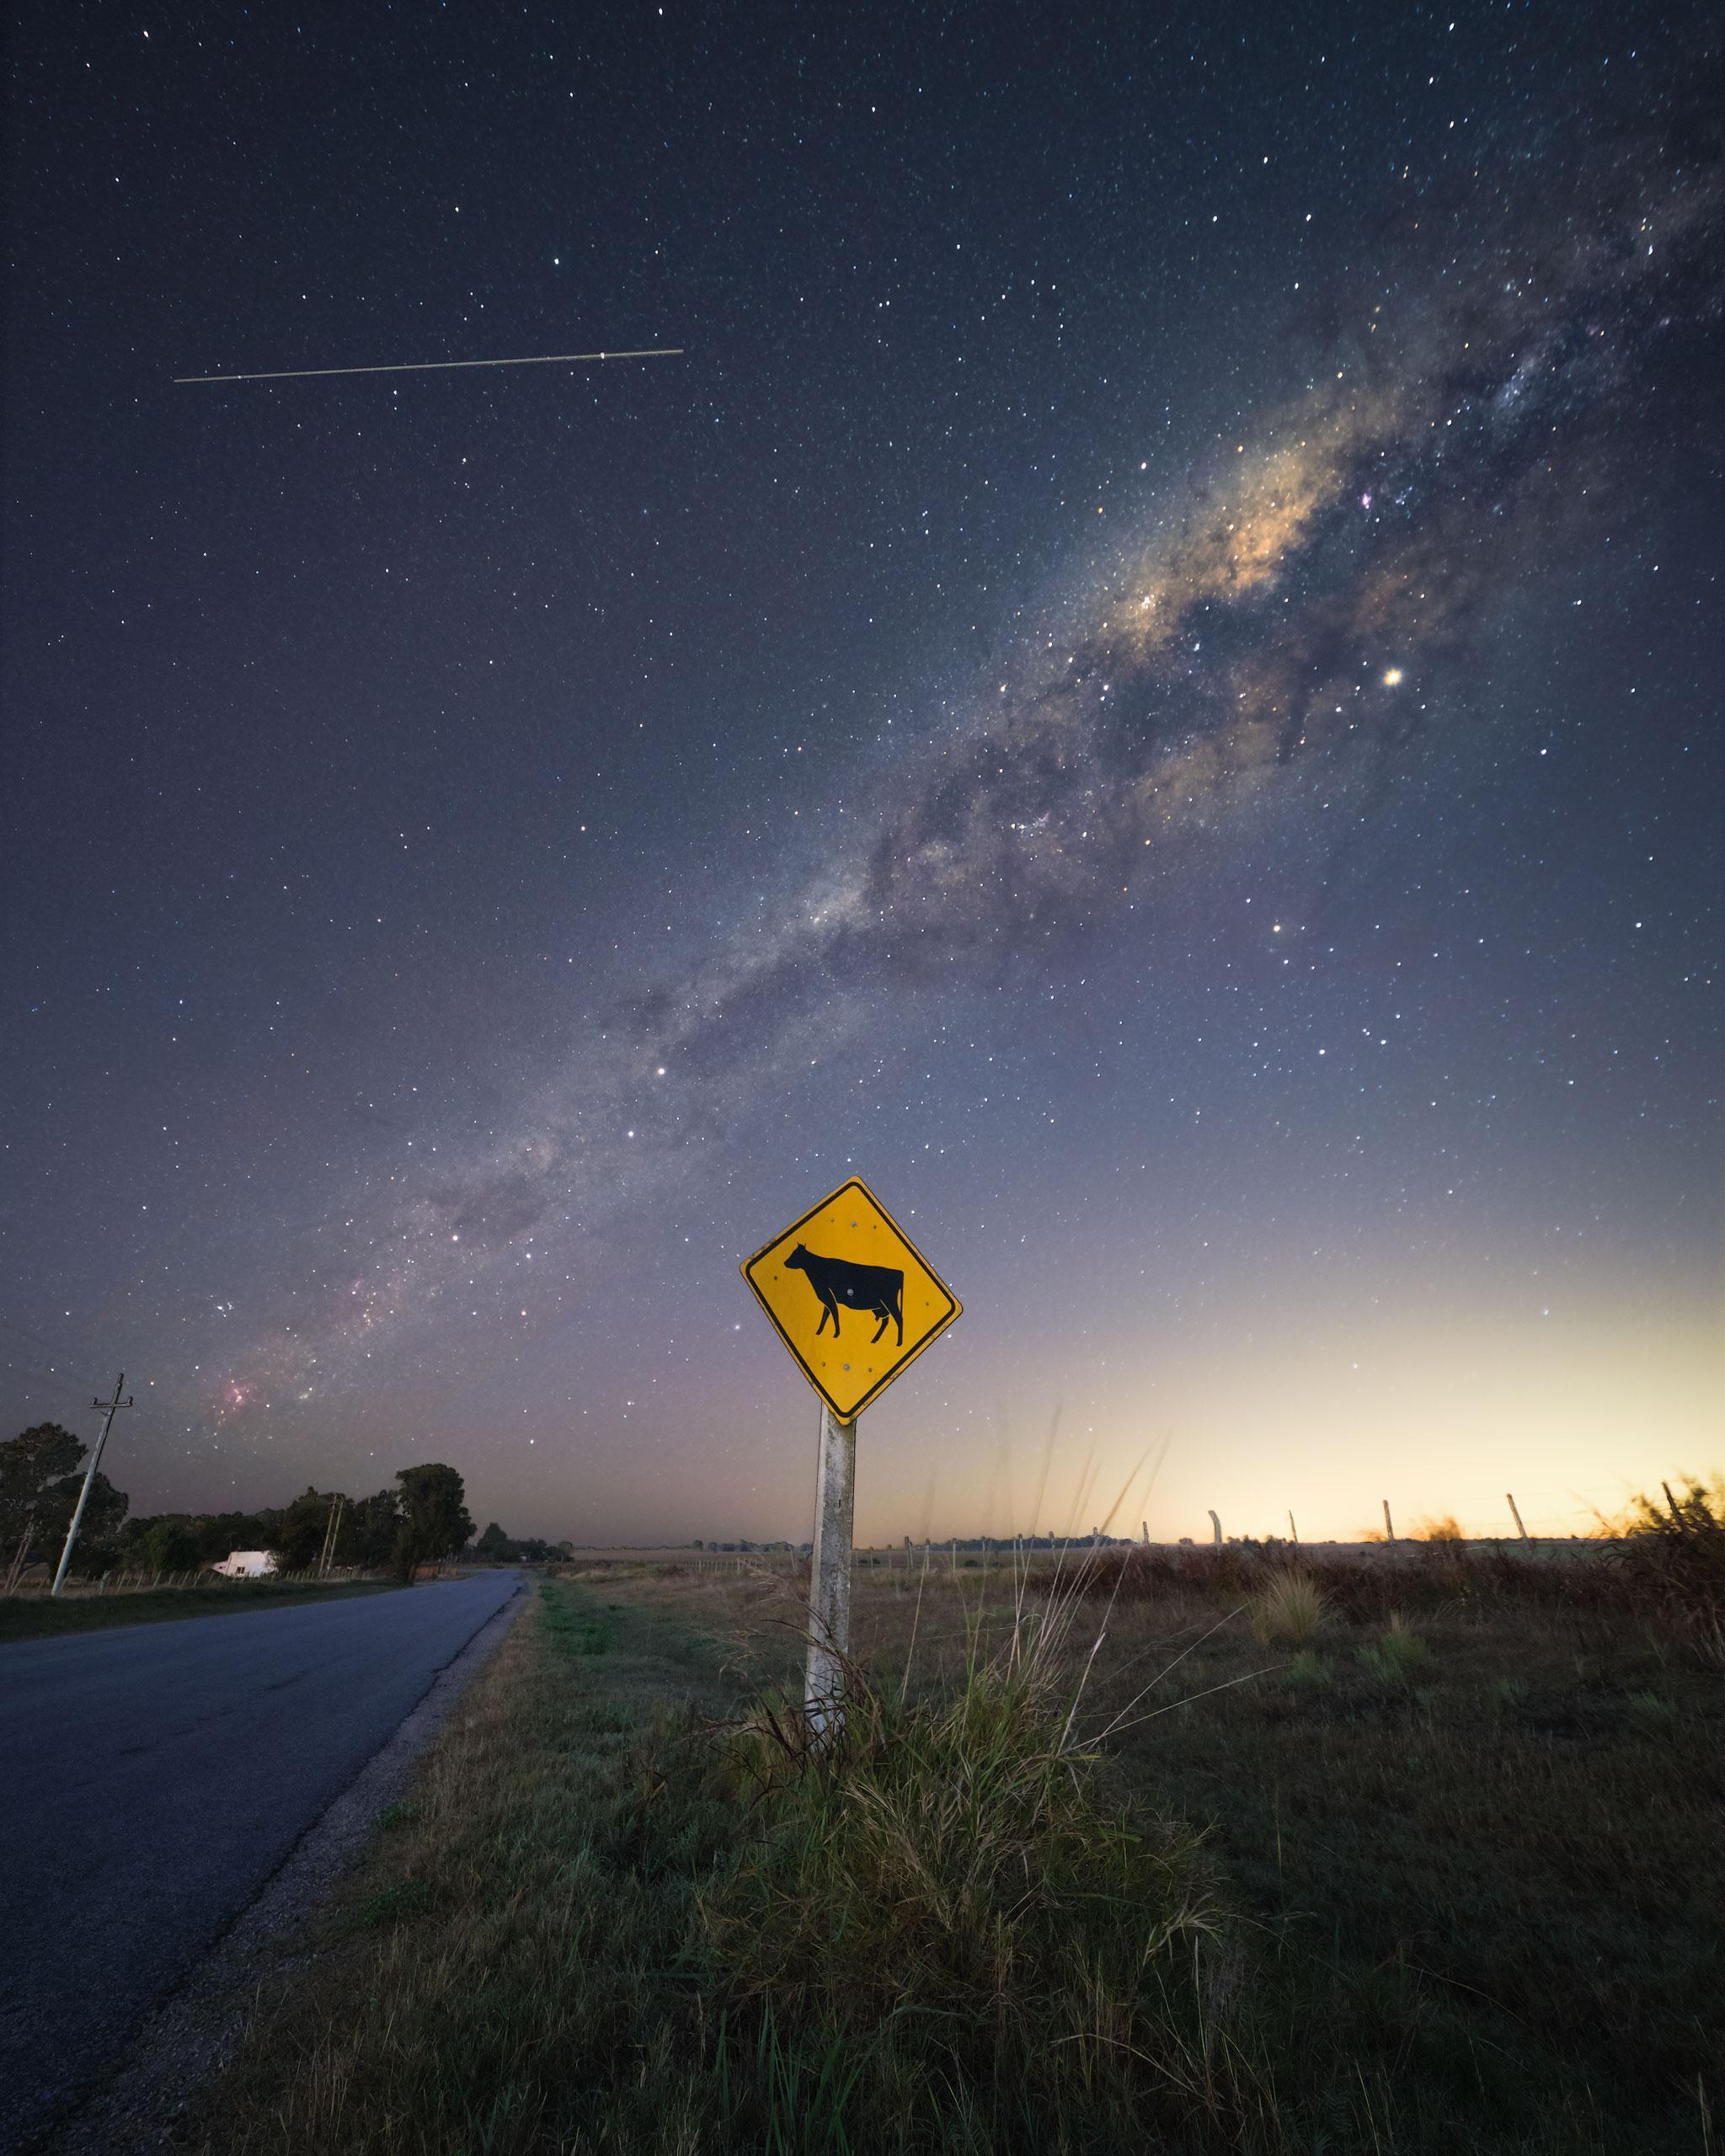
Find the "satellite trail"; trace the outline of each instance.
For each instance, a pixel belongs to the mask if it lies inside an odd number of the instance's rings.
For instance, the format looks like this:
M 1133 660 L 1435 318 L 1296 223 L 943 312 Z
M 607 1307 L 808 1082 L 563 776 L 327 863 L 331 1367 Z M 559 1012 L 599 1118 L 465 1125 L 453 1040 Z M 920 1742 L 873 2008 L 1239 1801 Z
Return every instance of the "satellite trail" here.
M 410 371 L 594 362 L 606 360 L 683 355 L 685 348 L 656 348 L 630 351 L 603 351 L 492 359 L 406 363 L 174 377 L 174 383 L 222 383 Z

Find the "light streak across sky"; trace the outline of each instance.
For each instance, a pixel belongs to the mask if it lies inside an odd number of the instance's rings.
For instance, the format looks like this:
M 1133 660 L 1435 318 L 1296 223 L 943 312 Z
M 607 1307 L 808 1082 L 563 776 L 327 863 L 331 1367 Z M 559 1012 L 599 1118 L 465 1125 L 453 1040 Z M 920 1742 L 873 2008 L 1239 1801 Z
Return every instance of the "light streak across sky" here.
M 364 375 L 599 362 L 685 355 L 685 348 L 650 348 L 635 350 L 573 353 L 513 357 L 284 370 L 173 377 L 174 384 L 227 383 Z

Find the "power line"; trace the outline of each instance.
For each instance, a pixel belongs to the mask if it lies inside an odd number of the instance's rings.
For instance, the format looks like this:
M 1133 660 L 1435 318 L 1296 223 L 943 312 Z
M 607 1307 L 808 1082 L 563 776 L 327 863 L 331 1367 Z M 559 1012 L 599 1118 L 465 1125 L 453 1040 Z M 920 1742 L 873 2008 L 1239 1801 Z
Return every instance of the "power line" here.
M 684 355 L 686 348 L 653 348 L 636 350 L 595 352 L 491 359 L 290 370 L 172 378 L 175 384 L 225 383 L 374 374 L 400 371 L 439 371 L 549 364 L 569 364 Z

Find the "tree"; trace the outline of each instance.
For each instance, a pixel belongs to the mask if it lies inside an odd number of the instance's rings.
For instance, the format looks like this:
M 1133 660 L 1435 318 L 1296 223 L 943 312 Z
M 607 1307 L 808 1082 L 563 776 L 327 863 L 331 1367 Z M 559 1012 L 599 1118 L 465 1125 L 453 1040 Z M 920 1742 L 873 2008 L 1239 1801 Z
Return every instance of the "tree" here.
M 464 1480 L 457 1470 L 442 1464 L 427 1464 L 398 1471 L 396 1479 L 401 1486 L 405 1548 L 398 1548 L 398 1561 L 406 1561 L 409 1550 L 412 1562 L 432 1562 L 459 1552 L 474 1535 L 474 1524 L 464 1505 Z
M 307 1570 L 319 1562 L 337 1494 L 321 1492 L 310 1486 L 283 1511 L 271 1547 L 283 1572 Z
M 83 1482 L 82 1464 L 88 1449 L 83 1441 L 59 1425 L 47 1423 L 33 1426 L 0 1446 L 0 1547 L 4 1547 L 8 1561 L 27 1529 L 31 1550 L 56 1556 L 63 1543 Z M 75 1561 L 81 1571 L 96 1568 L 114 1555 L 114 1542 L 129 1506 L 126 1494 L 115 1488 L 105 1476 L 98 1472 L 93 1481 L 81 1527 Z
M 144 1554 L 148 1565 L 158 1572 L 173 1572 L 191 1570 L 201 1562 L 202 1554 L 200 1537 L 190 1524 L 169 1516 L 154 1521 L 142 1539 Z
M 387 1489 L 355 1502 L 345 1511 L 338 1529 L 338 1559 L 342 1564 L 359 1566 L 371 1570 L 390 1564 L 401 1522 L 401 1508 L 398 1492 Z
M 479 1537 L 475 1547 L 476 1556 L 489 1561 L 507 1562 L 513 1555 L 513 1545 L 497 1523 L 492 1522 Z
M 83 1439 L 56 1423 L 43 1423 L 26 1428 L 20 1435 L 0 1445 L 0 1545 L 4 1545 L 8 1559 L 28 1527 L 33 1546 L 50 1545 L 64 1538 L 81 1480 L 77 1471 L 88 1449 Z
M 128 1518 L 120 1536 L 120 1555 L 128 1564 L 147 1564 L 156 1569 L 176 1570 L 217 1563 L 234 1551 L 274 1549 L 283 1515 L 276 1510 L 248 1513 L 234 1512 L 215 1514 L 174 1513 Z M 169 1536 L 177 1537 L 178 1561 L 152 1554 L 159 1540 L 165 1549 Z

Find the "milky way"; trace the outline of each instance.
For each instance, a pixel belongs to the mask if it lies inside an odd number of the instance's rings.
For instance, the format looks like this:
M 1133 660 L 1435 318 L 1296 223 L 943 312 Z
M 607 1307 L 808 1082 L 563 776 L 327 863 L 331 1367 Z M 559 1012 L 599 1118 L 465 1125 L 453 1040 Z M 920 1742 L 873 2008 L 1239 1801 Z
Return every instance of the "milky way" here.
M 234 1355 L 217 1413 L 342 1387 L 411 1342 L 441 1305 L 480 1293 L 505 1304 L 523 1277 L 576 1267 L 617 1215 L 697 1174 L 734 1113 L 817 1023 L 829 1049 L 866 1024 L 879 1000 L 973 980 L 1128 905 L 1152 905 L 1194 846 L 1250 814 L 1299 818 L 1321 792 L 1336 827 L 1370 815 L 1374 775 L 1387 759 L 1419 759 L 1427 728 L 1450 724 L 1446 684 L 1509 594 L 1594 547 L 1635 469 L 1636 435 L 1621 422 L 1658 392 L 1664 349 L 1717 313 L 1717 189 L 1711 172 L 1630 136 L 1592 169 L 1586 200 L 1541 202 L 1536 173 L 1506 160 L 1490 220 L 1461 253 L 1423 242 L 1411 210 L 1394 282 L 1337 305 L 1348 326 L 1299 332 L 1314 361 L 1306 387 L 1158 492 L 1140 531 L 1013 622 L 990 673 L 891 755 L 852 780 L 875 804 L 814 878 L 777 895 L 770 925 L 721 932 L 691 973 L 668 975 L 614 1011 L 571 1056 L 527 1079 L 483 1143 L 452 1135 L 430 1171 L 373 1172 L 331 1210 L 294 1260 L 291 1314 Z

